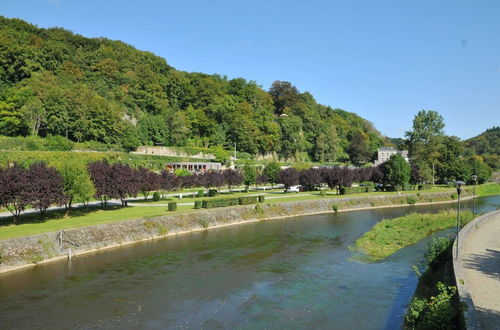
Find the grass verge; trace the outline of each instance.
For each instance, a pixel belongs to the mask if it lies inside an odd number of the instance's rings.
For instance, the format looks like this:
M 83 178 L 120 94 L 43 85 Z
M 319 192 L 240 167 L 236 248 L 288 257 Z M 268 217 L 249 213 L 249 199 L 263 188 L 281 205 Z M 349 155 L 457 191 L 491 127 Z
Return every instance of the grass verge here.
M 369 231 L 356 241 L 356 246 L 364 252 L 373 260 L 380 260 L 385 258 L 405 247 L 413 244 L 437 231 L 445 229 L 456 225 L 457 212 L 453 210 L 446 210 L 436 214 L 424 213 L 414 213 L 398 218 L 384 220 L 378 223 Z M 463 225 L 472 220 L 474 216 L 471 211 L 461 211 L 461 221 Z

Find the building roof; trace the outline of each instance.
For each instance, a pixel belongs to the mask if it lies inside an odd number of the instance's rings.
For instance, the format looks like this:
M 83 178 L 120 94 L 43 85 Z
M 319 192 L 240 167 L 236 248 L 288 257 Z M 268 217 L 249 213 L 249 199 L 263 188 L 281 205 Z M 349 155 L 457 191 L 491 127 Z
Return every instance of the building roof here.
M 377 149 L 380 151 L 397 151 L 397 150 L 391 147 L 381 147 Z

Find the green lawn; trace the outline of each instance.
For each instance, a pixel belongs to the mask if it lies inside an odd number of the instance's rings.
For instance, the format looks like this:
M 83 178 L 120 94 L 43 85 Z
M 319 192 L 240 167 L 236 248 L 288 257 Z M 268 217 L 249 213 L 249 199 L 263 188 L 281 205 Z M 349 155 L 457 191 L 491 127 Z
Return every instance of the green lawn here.
M 96 207 L 75 209 L 70 217 L 65 217 L 65 211 L 61 210 L 49 212 L 44 220 L 40 221 L 39 214 L 37 213 L 23 215 L 20 219 L 20 224 L 16 225 L 11 225 L 12 221 L 11 217 L 0 218 L 0 240 L 10 238 L 36 234 L 64 229 L 88 226 L 99 224 L 152 217 L 168 214 L 174 214 L 184 212 L 196 212 L 191 205 L 184 206 L 179 204 L 177 212 L 168 212 L 165 206 L 158 205 L 157 207 L 149 206 L 136 206 L 124 208 L 116 207 L 111 207 L 105 210 Z M 238 196 L 264 194 L 268 197 L 271 196 L 278 196 L 281 198 L 271 199 L 267 198 L 264 203 L 271 204 L 283 202 L 345 197 L 350 196 L 383 196 L 398 195 L 398 192 L 382 192 L 364 193 L 349 195 L 338 195 L 333 191 L 328 191 L 326 196 L 321 196 L 319 192 L 307 192 L 295 194 L 291 193 L 285 194 L 282 189 L 276 189 L 272 191 L 240 193 L 233 193 L 227 196 Z M 491 195 L 500 194 L 500 185 L 496 184 L 489 184 L 476 187 L 479 195 Z M 421 191 L 422 195 L 429 192 L 437 192 L 454 191 L 454 188 L 440 187 L 436 187 L 429 190 Z M 184 199 L 173 198 L 177 203 L 192 202 L 195 200 L 201 200 L 206 198 L 182 198 Z M 164 200 L 156 202 L 158 204 L 165 204 L 169 202 Z M 402 193 L 417 193 L 417 191 L 410 191 Z M 148 202 L 148 204 L 154 205 L 154 202 Z M 299 196 L 303 194 L 309 194 L 305 196 Z
M 476 188 L 476 195 L 479 196 L 491 196 L 500 194 L 500 184 L 492 183 L 486 183 L 488 184 L 478 185 Z M 473 186 L 467 186 L 467 190 L 468 188 L 471 193 L 473 190 Z
M 40 217 L 38 213 L 21 216 L 22 223 L 17 225 L 8 225 L 0 227 L 0 240 L 11 238 L 38 234 L 46 232 L 57 231 L 63 229 L 76 228 L 114 222 L 136 219 L 183 213 L 188 210 L 194 211 L 191 206 L 178 206 L 178 210 L 173 212 L 167 211 L 166 207 L 128 207 L 124 208 L 118 207 L 111 207 L 105 210 L 95 207 L 74 209 L 71 217 L 65 217 L 65 211 L 53 211 L 49 213 L 44 221 L 40 221 Z M 33 223 L 29 221 L 39 221 Z

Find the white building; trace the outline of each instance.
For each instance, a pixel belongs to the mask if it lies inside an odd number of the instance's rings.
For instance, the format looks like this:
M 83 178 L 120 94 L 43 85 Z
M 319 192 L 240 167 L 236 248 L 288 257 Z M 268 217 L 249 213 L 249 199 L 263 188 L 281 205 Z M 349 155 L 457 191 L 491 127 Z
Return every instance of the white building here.
M 378 155 L 377 159 L 374 163 L 375 166 L 379 165 L 387 161 L 393 155 L 398 154 L 402 156 L 406 161 L 407 162 L 409 162 L 408 154 L 408 150 L 398 150 L 391 147 L 380 147 L 382 148 L 378 148 Z

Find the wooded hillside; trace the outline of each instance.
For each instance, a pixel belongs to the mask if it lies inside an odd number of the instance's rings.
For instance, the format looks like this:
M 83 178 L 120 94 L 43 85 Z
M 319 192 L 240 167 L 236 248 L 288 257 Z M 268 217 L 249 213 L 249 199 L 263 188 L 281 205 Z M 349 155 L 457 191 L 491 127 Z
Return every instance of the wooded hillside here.
M 289 82 L 276 81 L 268 92 L 254 82 L 239 78 L 229 80 L 225 76 L 183 72 L 170 67 L 164 59 L 149 52 L 141 51 L 122 42 L 99 38 L 86 38 L 61 28 L 42 29 L 18 19 L 0 17 L 0 135 L 17 136 L 37 135 L 41 136 L 60 135 L 77 142 L 92 141 L 117 144 L 127 151 L 141 145 L 161 144 L 169 146 L 223 146 L 230 149 L 236 142 L 238 150 L 252 154 L 276 153 L 282 158 L 310 159 L 316 161 L 350 161 L 357 163 L 369 161 L 377 147 L 384 143 L 380 134 L 368 121 L 352 113 L 318 104 L 309 92 L 300 92 Z

